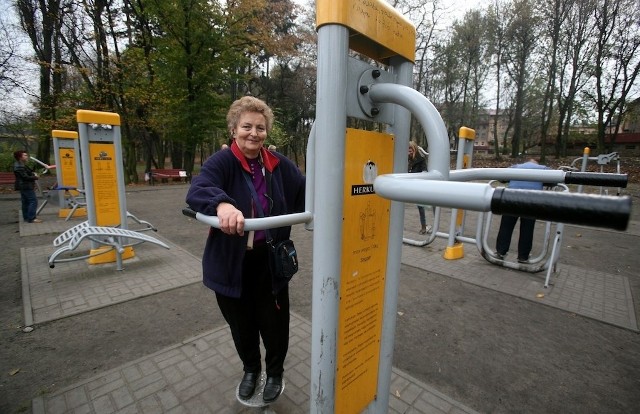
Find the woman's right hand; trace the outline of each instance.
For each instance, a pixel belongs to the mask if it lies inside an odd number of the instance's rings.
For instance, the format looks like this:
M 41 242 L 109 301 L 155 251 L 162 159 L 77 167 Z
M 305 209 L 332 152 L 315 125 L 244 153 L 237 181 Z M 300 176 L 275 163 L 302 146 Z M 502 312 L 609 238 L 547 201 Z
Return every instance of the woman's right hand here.
M 220 225 L 220 229 L 224 234 L 244 236 L 244 214 L 230 203 L 223 202 L 218 205 L 216 212 Z

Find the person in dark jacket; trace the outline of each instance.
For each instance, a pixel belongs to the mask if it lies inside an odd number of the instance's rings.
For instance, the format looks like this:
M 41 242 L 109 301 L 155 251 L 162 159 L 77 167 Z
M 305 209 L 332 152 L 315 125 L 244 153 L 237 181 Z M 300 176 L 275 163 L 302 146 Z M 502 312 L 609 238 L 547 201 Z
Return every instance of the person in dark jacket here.
M 29 159 L 29 155 L 25 150 L 14 151 L 15 162 L 13 169 L 16 177 L 15 186 L 15 190 L 20 191 L 21 197 L 21 203 L 22 215 L 25 222 L 30 223 L 42 223 L 42 221 L 36 217 L 37 211 L 37 199 L 35 191 L 35 183 L 38 178 L 37 174 L 26 164 Z
M 198 213 L 219 217 L 220 229 L 210 228 L 203 256 L 203 283 L 214 291 L 219 308 L 230 327 L 235 346 L 243 365 L 244 374 L 239 386 L 239 398 L 246 400 L 253 396 L 262 369 L 259 343 L 261 337 L 265 348 L 266 382 L 262 398 L 266 404 L 275 401 L 282 391 L 282 379 L 289 338 L 289 299 L 287 282 L 273 279 L 269 268 L 265 231 L 244 232 L 244 218 L 259 217 L 249 186 L 249 180 L 254 188 L 265 216 L 274 216 L 304 211 L 305 178 L 295 164 L 279 153 L 265 150 L 262 146 L 273 124 L 273 113 L 266 103 L 254 97 L 244 96 L 232 104 L 227 115 L 227 125 L 233 139 L 229 150 L 216 152 L 206 160 L 199 174 L 194 177 L 186 198 L 188 206 Z M 269 229 L 275 244 L 290 237 L 291 226 Z
M 416 142 L 412 140 L 409 142 L 408 155 L 408 173 L 419 173 L 427 171 L 427 167 L 425 158 L 421 155 L 418 146 Z M 422 235 L 431 230 L 431 226 L 427 226 L 426 222 L 425 209 L 423 205 L 417 205 L 417 207 L 419 214 L 421 228 L 418 233 Z

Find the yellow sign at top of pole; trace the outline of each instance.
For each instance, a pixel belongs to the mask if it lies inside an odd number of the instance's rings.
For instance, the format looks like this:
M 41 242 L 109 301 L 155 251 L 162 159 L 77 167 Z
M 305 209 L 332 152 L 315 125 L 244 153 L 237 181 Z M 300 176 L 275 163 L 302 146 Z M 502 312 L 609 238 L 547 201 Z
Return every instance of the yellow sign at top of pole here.
M 52 130 L 52 136 L 53 138 L 74 139 L 78 139 L 78 132 L 74 131 L 62 130 Z
M 104 112 L 89 110 L 78 110 L 76 114 L 77 120 L 78 123 L 95 124 L 99 124 L 117 126 L 121 125 L 120 120 L 120 116 L 116 113 Z
M 350 48 L 371 58 L 384 63 L 391 57 L 400 55 L 411 62 L 415 62 L 415 54 L 416 30 L 412 23 L 391 6 L 382 0 L 317 0 L 316 5 L 317 16 L 316 21 L 317 28 L 327 24 L 338 24 L 348 27 L 352 32 L 350 38 Z

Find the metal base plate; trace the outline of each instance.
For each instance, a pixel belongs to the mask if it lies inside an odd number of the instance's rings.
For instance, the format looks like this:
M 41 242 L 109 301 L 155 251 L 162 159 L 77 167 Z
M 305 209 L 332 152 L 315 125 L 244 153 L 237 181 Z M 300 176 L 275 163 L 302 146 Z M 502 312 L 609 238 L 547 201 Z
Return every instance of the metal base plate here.
M 266 407 L 270 405 L 270 403 L 265 403 L 263 400 L 263 394 L 264 388 L 266 381 L 266 372 L 262 371 L 257 383 L 255 392 L 250 399 L 244 400 L 239 397 L 239 389 L 240 383 L 236 388 L 236 397 L 239 402 L 244 405 L 250 407 Z M 282 386 L 280 395 L 284 392 L 285 386 L 285 381 L 283 377 L 282 382 Z

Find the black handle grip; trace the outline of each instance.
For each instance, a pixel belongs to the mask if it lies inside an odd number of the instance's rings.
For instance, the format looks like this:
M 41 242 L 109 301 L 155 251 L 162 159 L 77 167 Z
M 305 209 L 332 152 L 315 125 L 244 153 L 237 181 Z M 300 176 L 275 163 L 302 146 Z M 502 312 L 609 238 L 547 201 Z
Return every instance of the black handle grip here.
M 190 217 L 195 219 L 196 217 L 196 212 L 192 210 L 189 208 L 183 208 L 182 211 L 183 215 Z
M 584 194 L 551 192 L 497 188 L 492 195 L 491 208 L 492 213 L 533 218 L 557 222 L 607 228 L 624 231 L 627 227 L 631 212 L 631 198 L 627 196 L 620 197 L 610 196 L 600 196 Z
M 628 181 L 628 174 L 601 173 L 579 172 L 567 172 L 565 175 L 565 184 L 577 184 L 598 186 L 626 188 Z

